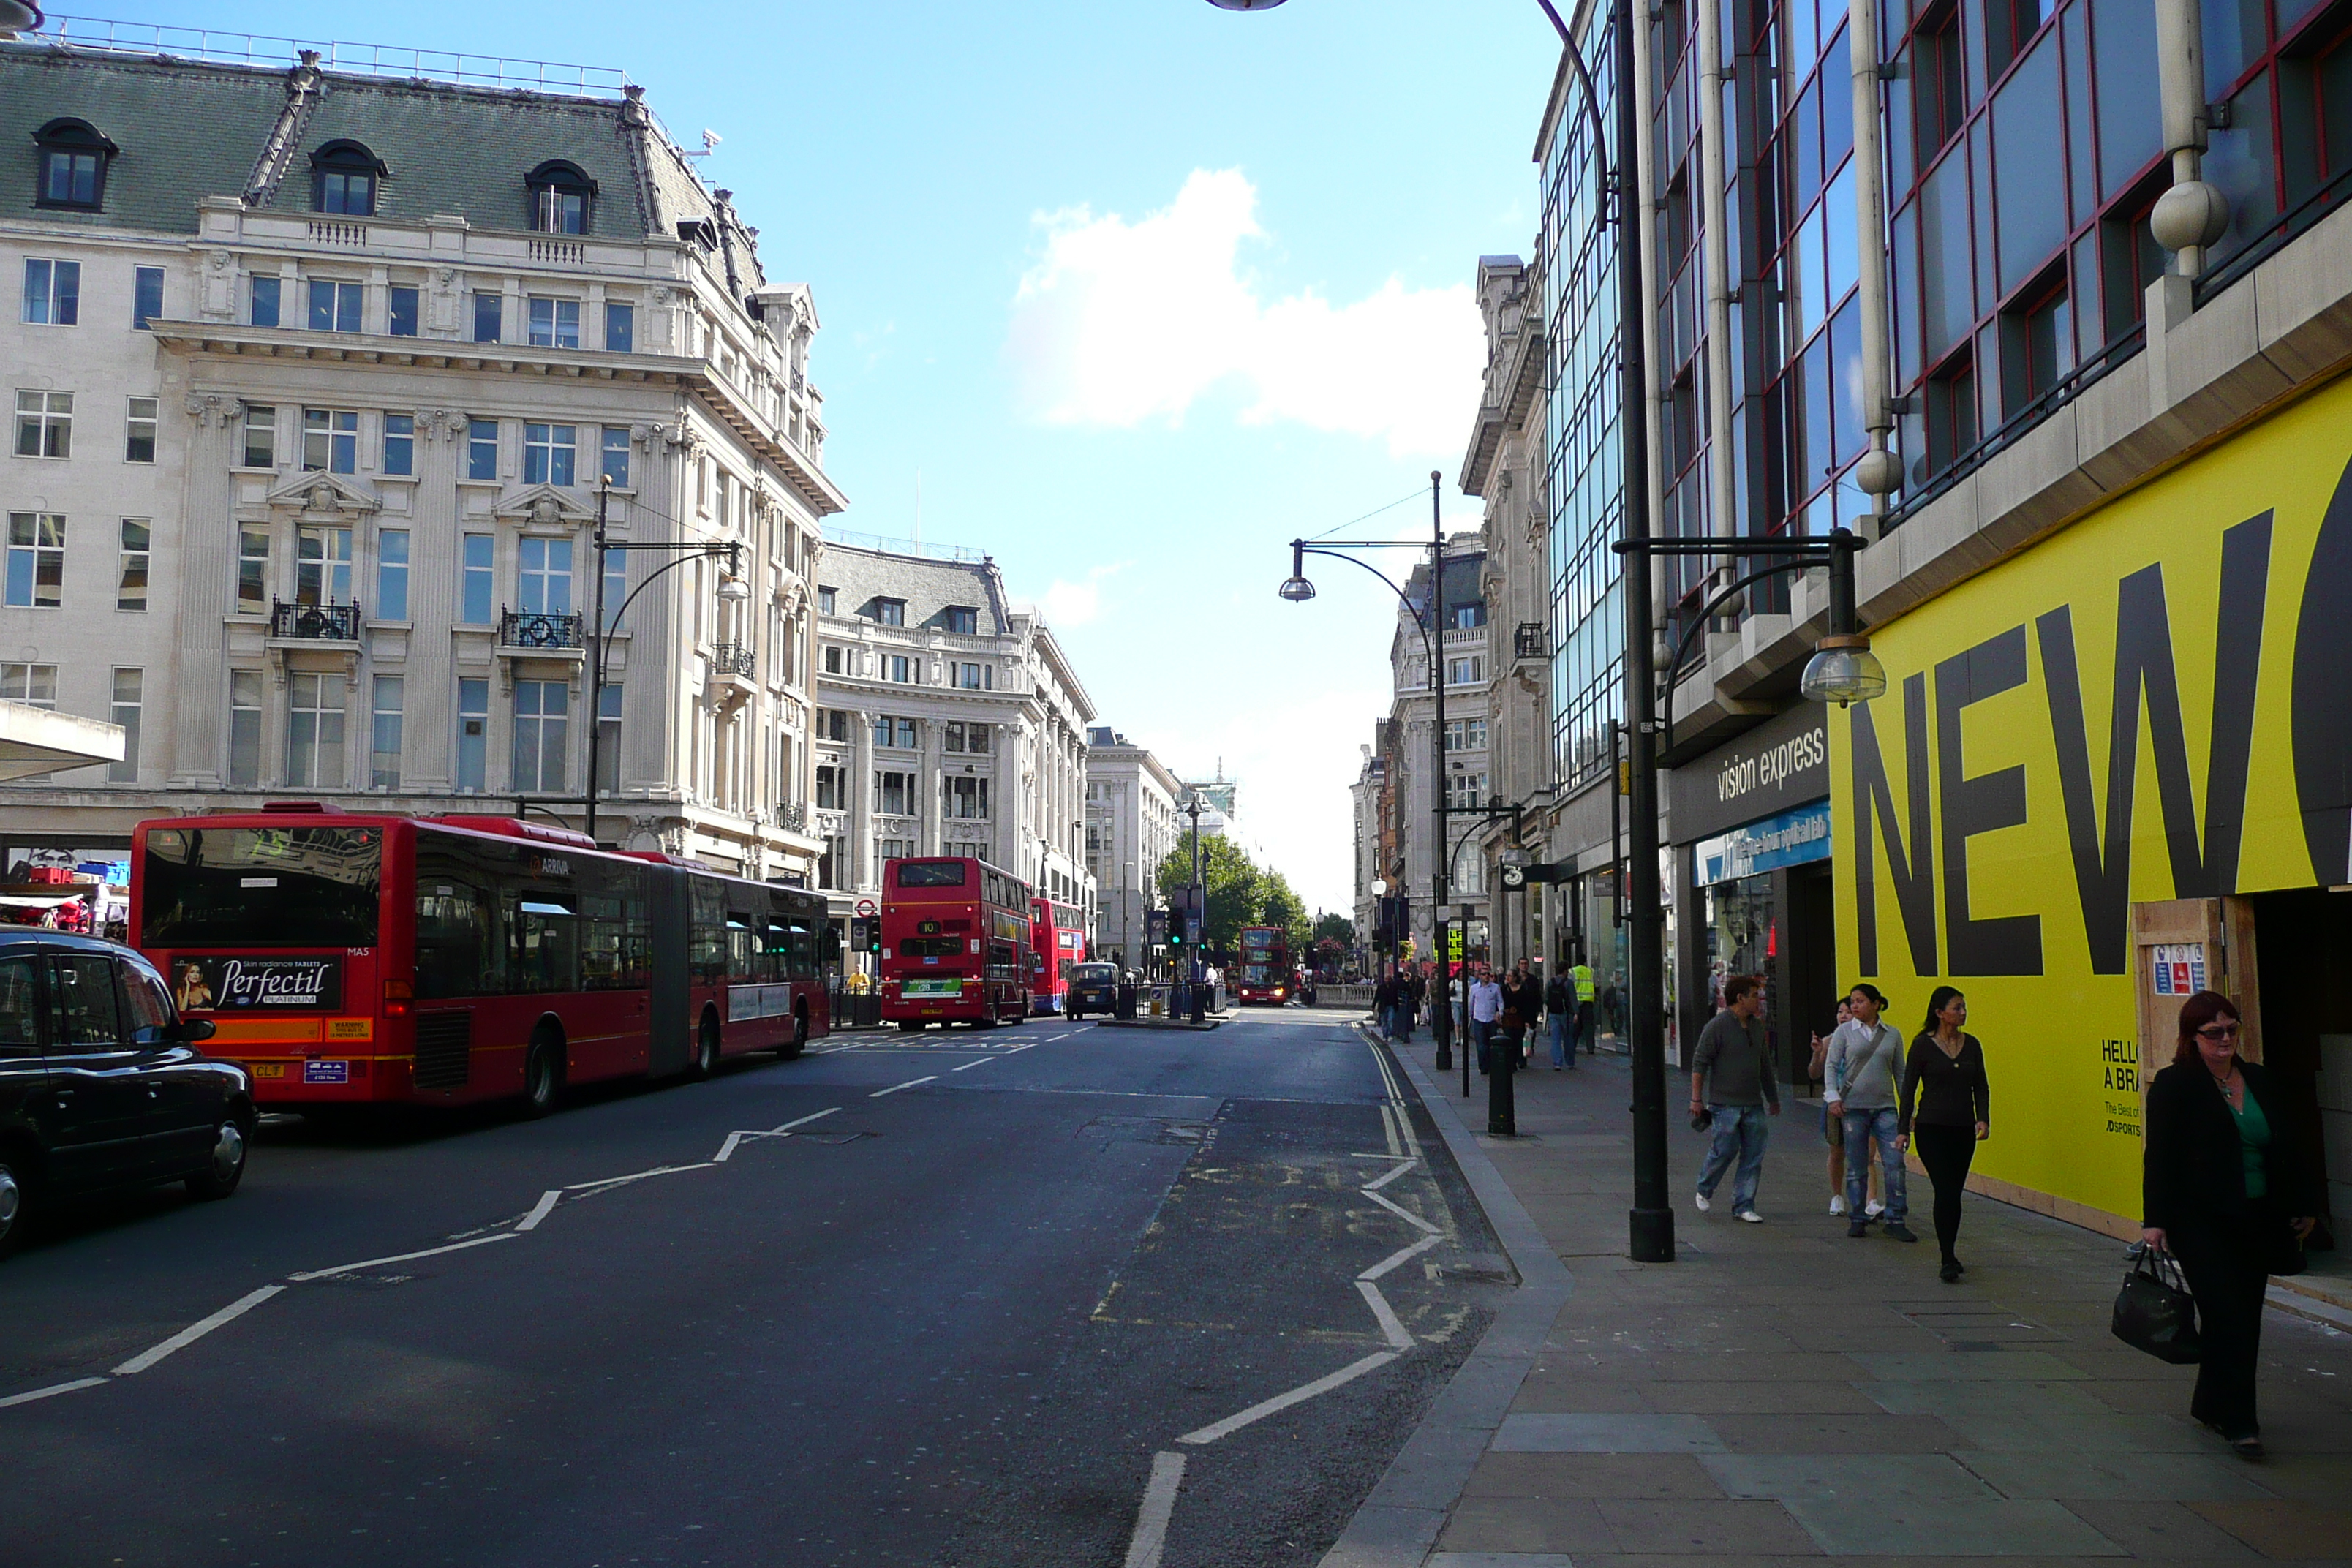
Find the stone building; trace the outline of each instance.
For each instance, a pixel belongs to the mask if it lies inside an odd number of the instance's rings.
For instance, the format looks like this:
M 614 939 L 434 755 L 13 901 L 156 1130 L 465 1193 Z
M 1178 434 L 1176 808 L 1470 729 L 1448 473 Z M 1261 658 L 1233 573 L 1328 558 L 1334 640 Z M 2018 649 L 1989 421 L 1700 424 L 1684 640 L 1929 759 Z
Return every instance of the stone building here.
M 837 914 L 879 893 L 883 861 L 917 855 L 971 854 L 1024 879 L 1036 893 L 1082 909 L 1091 931 L 1097 885 L 1085 862 L 1087 729 L 1096 715 L 1091 700 L 1038 612 L 1010 604 L 994 562 L 967 550 L 882 542 L 828 545 L 818 576 L 816 826 L 825 853 L 819 884 L 839 894 Z
M 0 45 L 0 266 L 13 300 L 0 323 L 12 438 L 0 474 L 9 551 L 0 607 L 0 693 L 122 725 L 123 762 L 5 792 L 7 842 L 119 850 L 140 818 L 299 795 L 394 811 L 535 809 L 580 824 L 592 726 L 601 731 L 602 839 L 691 855 L 755 876 L 814 877 L 810 580 L 824 518 L 846 503 L 824 471 L 821 402 L 806 374 L 817 318 L 807 289 L 767 279 L 752 226 L 709 188 L 619 72 L 577 71 L 562 91 L 432 79 L 426 62 L 372 50 L 364 71 L 306 51 L 278 69 L 33 37 Z M 614 541 L 652 547 L 598 557 L 593 533 L 601 503 Z M 588 711 L 598 642 L 609 648 L 601 710 Z M 590 624 L 601 585 L 608 637 Z
M 1176 812 L 1186 788 L 1150 751 L 1106 725 L 1090 729 L 1087 764 L 1087 861 L 1097 883 L 1099 904 L 1097 940 L 1103 956 L 1126 966 L 1142 968 L 1152 956 L 1148 915 L 1160 904 L 1154 879 L 1160 863 L 1178 846 L 1190 824 Z
M 1444 855 L 1449 869 L 1448 920 L 1458 924 L 1467 908 L 1466 951 L 1476 956 L 1490 943 L 1486 873 L 1479 825 L 1468 816 L 1449 817 L 1444 847 L 1436 846 L 1433 807 L 1441 786 L 1447 808 L 1466 813 L 1486 805 L 1494 791 L 1489 735 L 1495 667 L 1483 579 L 1486 557 L 1478 536 L 1465 532 L 1447 538 L 1440 594 L 1426 562 L 1414 568 L 1404 587 L 1411 607 L 1400 604 L 1391 647 L 1392 701 L 1382 736 L 1381 776 L 1386 794 L 1388 858 L 1381 875 L 1392 890 L 1411 898 L 1408 936 L 1418 959 L 1432 957 L 1434 918 L 1429 895 L 1435 856 Z M 1426 641 L 1416 622 L 1434 626 L 1446 696 L 1445 779 L 1442 785 L 1433 779 L 1435 703 Z

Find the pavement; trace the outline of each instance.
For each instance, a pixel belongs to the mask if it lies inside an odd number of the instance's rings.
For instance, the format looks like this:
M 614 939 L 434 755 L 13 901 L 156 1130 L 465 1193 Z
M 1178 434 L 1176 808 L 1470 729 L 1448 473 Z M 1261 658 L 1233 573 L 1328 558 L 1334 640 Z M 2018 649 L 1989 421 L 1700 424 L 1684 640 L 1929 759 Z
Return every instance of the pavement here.
M 1878 1564 L 1987 1559 L 2048 1565 L 2144 1558 L 2201 1563 L 2352 1563 L 2352 1333 L 2282 1310 L 2265 1314 L 2260 1384 L 2267 1461 L 2242 1461 L 2186 1415 L 2195 1369 L 2167 1366 L 2111 1338 L 2107 1317 L 2125 1264 L 2115 1239 L 1971 1194 L 1958 1247 L 1969 1273 L 1955 1286 L 1938 1281 L 1935 1244 L 1850 1238 L 1831 1215 L 1816 1110 L 1800 1103 L 1775 1122 L 1755 1226 L 1690 1203 L 1704 1137 L 1675 1124 L 1673 1158 L 1678 1256 L 1672 1265 L 1635 1265 L 1625 1258 L 1632 1182 L 1627 1062 L 1603 1054 L 1566 1073 L 1542 1064 L 1518 1077 L 1516 1141 L 1485 1136 L 1484 1081 L 1470 1102 L 1425 1070 L 1426 1035 L 1395 1058 L 1432 1107 L 1524 1284 L 1329 1554 L 1323 1568 L 1581 1568 L 1643 1563 L 1765 1564 L 1836 1557 Z M 1914 1176 L 1915 1224 L 1925 1233 L 1926 1180 Z

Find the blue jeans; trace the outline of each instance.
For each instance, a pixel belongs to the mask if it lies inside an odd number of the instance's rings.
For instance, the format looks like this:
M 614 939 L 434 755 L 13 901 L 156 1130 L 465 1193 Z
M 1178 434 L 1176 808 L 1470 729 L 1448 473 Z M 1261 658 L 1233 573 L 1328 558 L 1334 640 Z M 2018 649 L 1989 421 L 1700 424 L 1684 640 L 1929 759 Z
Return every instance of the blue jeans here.
M 1553 1066 L 1557 1068 L 1575 1067 L 1575 1046 L 1569 1016 L 1562 1012 L 1553 1012 L 1549 1020 Z
M 1468 1022 L 1475 1051 L 1478 1069 L 1483 1073 L 1488 1071 L 1490 1041 L 1496 1030 L 1496 1023 L 1473 1017 Z
M 1740 1107 L 1717 1105 L 1710 1108 L 1712 1138 L 1696 1184 L 1697 1193 L 1711 1199 L 1726 1171 L 1738 1160 L 1732 1206 L 1735 1214 L 1753 1210 L 1769 1139 L 1767 1111 L 1762 1106 Z
M 1397 1031 L 1398 1038 L 1406 1043 L 1411 1043 L 1417 1009 L 1409 998 L 1400 1004 L 1397 1009 L 1398 1026 Z
M 1903 1152 L 1896 1146 L 1898 1112 L 1895 1107 L 1874 1109 L 1846 1109 L 1842 1113 L 1846 1165 L 1846 1193 L 1848 1215 L 1856 1220 L 1863 1216 L 1866 1200 L 1870 1149 L 1874 1137 L 1878 1144 L 1885 1193 L 1885 1217 L 1890 1225 L 1903 1225 L 1907 1213 L 1906 1170 Z

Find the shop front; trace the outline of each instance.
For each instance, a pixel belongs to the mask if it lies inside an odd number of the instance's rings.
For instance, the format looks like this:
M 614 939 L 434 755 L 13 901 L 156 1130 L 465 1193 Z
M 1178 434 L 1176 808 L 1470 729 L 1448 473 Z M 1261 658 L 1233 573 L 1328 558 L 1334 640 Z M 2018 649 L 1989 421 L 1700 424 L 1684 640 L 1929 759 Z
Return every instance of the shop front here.
M 2200 984 L 2231 994 L 2246 1012 L 2245 1055 L 2267 1062 L 2290 1100 L 2289 1133 L 2305 1158 L 2325 1167 L 2336 1213 L 2352 1201 L 2352 382 L 2296 403 L 1924 605 L 1871 630 L 1890 681 L 1885 697 L 1832 714 L 1835 904 L 1842 973 L 1875 978 L 1906 1033 L 1917 1031 L 1936 984 L 1959 987 L 1989 1062 L 1993 1130 L 1975 1165 L 1986 1191 L 2121 1235 L 2136 1234 L 2140 1202 L 2143 1083 L 2173 1057 L 2179 1004 Z
M 1731 974 L 1759 973 L 1766 982 L 1766 1022 L 1781 1082 L 1801 1083 L 1809 1066 L 1811 1037 L 1832 1026 L 1838 994 L 1829 864 L 1832 844 L 1827 718 L 1824 709 L 1808 704 L 1787 711 L 1672 773 L 1670 801 L 1676 905 L 1686 915 L 1675 922 L 1675 1040 L 1691 1042 L 1721 1003 L 1723 982 Z

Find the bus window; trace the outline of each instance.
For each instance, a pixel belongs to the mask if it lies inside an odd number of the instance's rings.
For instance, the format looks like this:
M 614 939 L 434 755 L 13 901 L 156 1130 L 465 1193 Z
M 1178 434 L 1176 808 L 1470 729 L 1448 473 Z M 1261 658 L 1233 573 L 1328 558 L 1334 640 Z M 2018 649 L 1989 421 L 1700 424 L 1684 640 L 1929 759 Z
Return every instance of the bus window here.
M 415 994 L 418 998 L 446 998 L 501 994 L 505 990 L 501 951 L 495 936 L 493 904 L 478 887 L 440 875 L 420 863 L 416 903 Z
M 632 984 L 633 954 L 623 899 L 615 894 L 583 896 L 580 911 L 580 959 L 582 989 L 588 990 L 623 989 Z
M 516 993 L 559 994 L 579 990 L 579 925 L 568 894 L 530 891 L 512 894 L 509 920 L 510 970 Z
M 961 887 L 966 883 L 966 868 L 963 862 L 956 860 L 918 862 L 905 861 L 898 862 L 896 884 L 901 888 Z
M 751 928 L 750 914 L 730 910 L 725 918 L 728 955 L 728 979 L 734 984 L 756 983 L 764 978 L 761 952 L 757 934 Z

